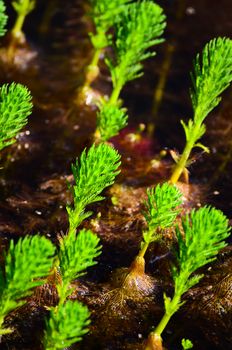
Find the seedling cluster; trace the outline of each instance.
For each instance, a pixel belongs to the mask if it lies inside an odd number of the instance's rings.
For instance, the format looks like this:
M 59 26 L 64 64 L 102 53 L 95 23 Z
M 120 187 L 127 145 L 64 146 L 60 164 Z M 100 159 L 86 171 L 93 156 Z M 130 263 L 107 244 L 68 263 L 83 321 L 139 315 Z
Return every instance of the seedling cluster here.
M 59 236 L 57 247 L 49 240 L 38 234 L 19 239 L 17 243 L 11 240 L 5 258 L 5 265 L 0 270 L 0 336 L 14 332 L 5 322 L 7 315 L 27 302 L 27 298 L 32 295 L 35 288 L 47 282 L 52 275 L 56 275 L 55 284 L 58 297 L 57 304 L 48 308 L 43 339 L 43 348 L 49 350 L 66 348 L 79 341 L 87 333 L 90 322 L 90 312 L 87 307 L 78 301 L 70 298 L 75 290 L 73 283 L 86 273 L 88 269 L 96 264 L 102 248 L 99 237 L 91 230 L 78 227 L 94 213 L 88 210 L 89 206 L 104 199 L 103 190 L 114 184 L 116 176 L 120 173 L 121 158 L 119 153 L 108 141 L 119 133 L 128 123 L 128 116 L 119 95 L 127 82 L 135 80 L 143 74 L 143 61 L 155 55 L 154 46 L 163 42 L 163 33 L 166 26 L 166 17 L 161 7 L 150 0 L 143 0 L 135 2 L 127 0 L 89 0 L 89 14 L 95 26 L 95 31 L 89 35 L 94 49 L 93 58 L 85 73 L 85 81 L 82 88 L 85 93 L 89 93 L 93 80 L 97 78 L 99 71 L 98 62 L 109 46 L 112 54 L 107 53 L 105 61 L 110 73 L 113 88 L 109 94 L 94 102 L 98 109 L 96 117 L 97 127 L 93 136 L 93 144 L 83 150 L 81 154 L 71 166 L 73 179 L 68 185 L 73 201 L 67 204 L 68 227 L 67 232 Z M 153 292 L 153 281 L 145 271 L 147 251 L 155 244 L 164 242 L 167 229 L 171 229 L 173 233 L 172 250 L 175 256 L 170 268 L 174 290 L 172 296 L 164 291 L 164 314 L 160 321 L 150 333 L 146 342 L 142 345 L 144 350 L 162 349 L 162 335 L 170 319 L 184 304 L 184 294 L 205 276 L 198 273 L 198 269 L 214 261 L 219 251 L 227 245 L 226 241 L 230 234 L 229 221 L 221 211 L 207 205 L 184 213 L 183 193 L 178 189 L 178 183 L 191 161 L 192 148 L 199 147 L 209 153 L 208 148 L 199 142 L 206 131 L 205 120 L 208 115 L 220 102 L 220 95 L 232 82 L 232 39 L 219 37 L 206 44 L 201 54 L 196 57 L 192 79 L 191 99 L 193 108 L 193 118 L 186 122 L 182 121 L 186 139 L 186 144 L 182 154 L 175 157 L 176 164 L 170 177 L 162 183 L 147 189 L 147 198 L 144 204 L 144 227 L 141 233 L 141 241 L 137 256 L 133 260 L 120 286 L 113 294 L 121 293 L 119 297 L 139 301 Z M 2 86 L 0 90 L 0 150 L 16 142 L 16 136 L 27 123 L 32 110 L 32 97 L 30 91 L 23 85 L 14 82 Z M 16 22 L 11 32 L 14 47 L 16 41 L 25 39 L 22 29 L 25 18 L 36 7 L 36 0 L 19 0 L 11 2 L 17 14 Z M 4 2 L 0 0 L 0 36 L 6 33 L 7 16 Z M 193 346 L 189 339 L 182 339 L 182 349 L 189 349 Z

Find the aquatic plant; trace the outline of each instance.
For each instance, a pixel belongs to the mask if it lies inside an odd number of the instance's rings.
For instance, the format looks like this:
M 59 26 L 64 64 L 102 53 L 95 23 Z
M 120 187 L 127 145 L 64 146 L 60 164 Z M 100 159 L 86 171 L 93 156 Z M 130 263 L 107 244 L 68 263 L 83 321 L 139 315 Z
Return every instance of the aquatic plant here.
M 86 273 L 87 268 L 96 264 L 94 259 L 101 254 L 101 247 L 99 244 L 99 239 L 96 234 L 89 230 L 82 229 L 77 235 L 73 232 L 68 235 L 64 236 L 60 238 L 60 244 L 58 256 L 59 260 L 59 266 L 62 283 L 57 286 L 59 298 L 59 303 L 64 303 L 67 297 L 72 293 L 72 289 L 69 289 L 71 282 Z
M 57 309 L 53 308 L 50 313 L 50 318 L 46 320 L 46 329 L 44 341 L 44 350 L 61 350 L 70 346 L 75 343 L 80 341 L 83 335 L 87 333 L 88 331 L 89 320 L 90 314 L 87 307 L 76 301 L 71 301 L 69 299 L 66 303 L 58 307 Z
M 4 36 L 6 32 L 6 26 L 8 18 L 7 14 L 6 13 L 6 7 L 3 0 L 0 0 L 0 36 Z
M 74 198 L 74 206 L 68 205 L 67 208 L 69 223 L 69 234 L 76 231 L 76 229 L 82 221 L 92 215 L 92 212 L 85 210 L 88 205 L 104 199 L 104 197 L 100 195 L 105 188 L 113 184 L 116 176 L 120 172 L 118 168 L 120 165 L 120 156 L 116 150 L 107 144 L 103 144 L 97 145 L 93 144 L 88 151 L 84 150 L 81 155 L 72 166 L 72 170 L 74 178 L 75 184 L 69 186 Z
M 126 113 L 125 109 L 119 107 L 115 105 L 112 105 L 107 103 L 105 104 L 100 105 L 100 109 L 98 113 L 97 114 L 97 128 L 94 137 L 97 142 L 103 142 L 107 141 L 114 136 L 116 136 L 119 132 L 122 129 L 127 125 L 128 117 Z
M 50 272 L 54 258 L 55 248 L 51 242 L 45 238 L 38 235 L 29 238 L 29 236 L 19 240 L 16 244 L 11 239 L 9 249 L 6 255 L 5 263 L 5 267 L 0 269 L 0 335 L 10 333 L 14 330 L 3 325 L 4 319 L 9 313 L 22 305 L 26 302 L 25 298 L 31 295 L 32 289 L 43 284 Z
M 210 150 L 199 141 L 205 133 L 206 129 L 204 122 L 209 113 L 220 103 L 221 99 L 220 95 L 230 84 L 232 80 L 232 40 L 224 37 L 223 38 L 219 37 L 214 39 L 207 43 L 203 50 L 202 55 L 197 55 L 194 65 L 194 70 L 191 75 L 193 86 L 190 93 L 194 113 L 193 118 L 189 120 L 187 125 L 183 120 L 181 123 L 184 129 L 186 140 L 186 144 L 181 156 L 177 157 L 176 164 L 169 182 L 176 183 L 183 172 L 190 163 L 189 159 L 193 148 L 198 147 L 202 149 L 206 152 Z
M 179 205 L 182 204 L 180 191 L 174 186 L 167 183 L 161 185 L 159 184 L 154 188 L 148 189 L 147 194 L 148 198 L 145 203 L 145 210 L 144 215 L 147 225 L 146 229 L 143 232 L 143 238 L 139 252 L 130 267 L 128 273 L 123 280 L 123 282 L 119 292 L 121 298 L 129 297 L 133 299 L 143 299 L 144 295 L 150 294 L 153 289 L 153 284 L 150 277 L 145 274 L 145 261 L 144 257 L 151 243 L 159 241 L 163 239 L 165 230 L 166 229 L 172 226 L 177 216 L 180 212 Z
M 60 277 L 60 282 L 56 284 L 59 300 L 58 305 L 52 308 L 51 309 L 49 317 L 46 321 L 46 327 L 44 339 L 44 346 L 46 350 L 54 349 L 55 350 L 62 349 L 69 346 L 78 341 L 80 341 L 82 336 L 88 331 L 87 327 L 90 322 L 89 320 L 90 314 L 87 307 L 76 301 L 73 302 L 66 299 L 73 293 L 74 289 L 71 287 L 71 283 L 76 279 L 85 274 L 87 268 L 96 264 L 95 258 L 101 254 L 101 247 L 99 244 L 99 238 L 89 230 L 82 229 L 77 235 L 73 230 L 70 234 L 60 238 L 60 244 L 58 254 L 58 261 Z
M 179 309 L 184 303 L 182 299 L 183 294 L 200 281 L 204 275 L 195 273 L 198 269 L 215 260 L 219 251 L 228 244 L 224 241 L 230 234 L 229 222 L 225 215 L 220 210 L 207 206 L 206 206 L 196 210 L 192 210 L 191 213 L 184 216 L 181 221 L 181 228 L 177 226 L 176 228 L 176 232 L 178 243 L 178 249 L 176 252 L 176 265 L 172 265 L 172 275 L 174 282 L 174 296 L 171 298 L 164 294 L 164 300 L 165 314 L 156 328 L 150 334 L 144 350 L 154 350 L 156 345 L 157 349 L 162 349 L 162 340 L 161 336 L 170 319 Z
M 15 10 L 17 14 L 16 20 L 14 25 L 11 31 L 11 34 L 13 38 L 13 40 L 21 42 L 25 42 L 25 37 L 22 29 L 27 15 L 34 9 L 36 4 L 36 0 L 12 0 L 12 5 Z
M 166 18 L 161 7 L 156 4 L 152 1 L 144 0 L 128 5 L 126 8 L 121 14 L 121 20 L 115 24 L 115 42 L 113 46 L 115 55 L 115 59 L 106 58 L 106 62 L 110 70 L 113 84 L 113 90 L 109 100 L 110 104 L 117 104 L 120 93 L 123 87 L 126 83 L 139 77 L 143 74 L 142 70 L 143 68 L 142 61 L 156 54 L 154 51 L 149 51 L 148 49 L 164 41 L 161 37 L 165 28 L 166 24 L 165 20 Z
M 109 29 L 114 25 L 115 21 L 118 21 L 121 14 L 126 9 L 126 5 L 132 0 L 114 0 L 110 1 L 106 0 L 89 0 L 91 8 L 90 11 L 90 16 L 91 16 L 95 26 L 95 33 L 89 33 L 92 44 L 94 48 L 94 54 L 91 62 L 86 69 L 86 76 L 84 85 L 84 89 L 88 89 L 90 85 L 93 81 L 99 74 L 99 70 L 98 63 L 101 55 L 105 48 L 111 44 L 111 36 L 109 33 Z
M 7 146 L 12 144 L 16 141 L 15 138 L 21 129 L 26 125 L 28 121 L 27 117 L 31 114 L 32 106 L 32 97 L 30 91 L 24 86 L 20 84 L 13 83 L 11 84 L 4 84 L 0 89 L 0 125 L 1 129 L 0 134 L 0 150 Z

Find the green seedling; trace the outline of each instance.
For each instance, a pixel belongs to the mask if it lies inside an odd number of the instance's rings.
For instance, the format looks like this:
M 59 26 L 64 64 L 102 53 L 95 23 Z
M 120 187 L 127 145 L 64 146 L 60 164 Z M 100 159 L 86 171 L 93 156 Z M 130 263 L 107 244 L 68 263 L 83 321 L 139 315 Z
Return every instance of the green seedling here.
M 99 145 L 92 145 L 87 153 L 85 149 L 81 155 L 79 161 L 78 158 L 72 166 L 72 170 L 75 184 L 72 187 L 70 184 L 70 188 L 73 194 L 74 202 L 73 206 L 68 205 L 67 209 L 69 221 L 69 231 L 68 235 L 75 231 L 82 221 L 92 215 L 92 212 L 88 211 L 86 213 L 86 207 L 95 202 L 103 200 L 104 198 L 101 194 L 105 188 L 113 184 L 116 176 L 120 172 L 118 168 L 120 165 L 120 156 L 116 150 L 107 144 L 101 144 Z
M 166 18 L 161 7 L 149 0 L 144 0 L 129 5 L 121 15 L 120 21 L 116 23 L 115 27 L 116 32 L 115 37 L 116 39 L 114 47 L 115 55 L 115 60 L 107 58 L 106 62 L 110 70 L 113 84 L 113 90 L 109 100 L 110 104 L 118 104 L 119 94 L 126 83 L 139 77 L 143 74 L 143 70 L 142 61 L 150 57 L 155 55 L 155 51 L 149 51 L 149 48 L 162 42 L 163 42 L 161 36 L 166 25 L 165 18 Z
M 114 0 L 110 1 L 106 0 L 90 0 L 91 9 L 90 14 L 93 20 L 95 27 L 95 33 L 90 33 L 90 37 L 92 44 L 94 48 L 94 54 L 90 64 L 89 65 L 86 70 L 86 77 L 84 87 L 84 89 L 88 89 L 91 83 L 95 80 L 99 73 L 99 69 L 98 65 L 100 57 L 106 47 L 108 47 L 111 43 L 111 36 L 109 33 L 110 27 L 111 29 L 117 19 L 119 20 L 121 13 L 125 11 L 126 5 L 132 0 Z
M 85 335 L 88 331 L 89 320 L 90 314 L 87 307 L 76 301 L 73 302 L 69 300 L 66 303 L 56 309 L 53 308 L 50 313 L 50 318 L 46 320 L 46 328 L 44 342 L 44 350 L 60 350 L 69 348 L 73 344 L 77 342 L 81 341 L 83 335 Z
M 210 41 L 204 48 L 201 56 L 198 54 L 196 58 L 192 75 L 193 88 L 191 90 L 191 97 L 193 109 L 193 119 L 189 120 L 188 125 L 183 121 L 181 121 L 185 133 L 186 143 L 184 150 L 181 156 L 176 159 L 176 165 L 169 182 L 176 183 L 188 165 L 190 156 L 193 148 L 198 147 L 202 148 L 206 153 L 210 150 L 199 142 L 200 138 L 205 134 L 206 128 L 204 122 L 209 113 L 220 103 L 221 99 L 220 95 L 230 84 L 232 80 L 232 40 L 228 38 L 220 38 L 220 37 Z
M 12 5 L 17 14 L 16 20 L 13 29 L 12 28 L 11 33 L 13 40 L 13 41 L 20 42 L 24 42 L 25 40 L 25 36 L 23 32 L 23 26 L 26 18 L 29 13 L 34 9 L 36 4 L 36 0 L 14 0 L 13 2 L 12 0 Z
M 25 303 L 25 298 L 31 295 L 32 289 L 43 284 L 49 274 L 53 264 L 55 248 L 50 241 L 43 237 L 37 235 L 32 237 L 26 237 L 19 240 L 16 244 L 11 240 L 10 245 L 7 255 L 6 253 L 5 269 L 0 269 L 0 336 L 14 331 L 10 328 L 5 328 L 3 323 L 6 316 L 11 312 Z
M 21 129 L 26 125 L 28 121 L 27 117 L 31 114 L 32 106 L 32 99 L 30 91 L 24 86 L 20 84 L 13 83 L 9 85 L 7 83 L 0 88 L 0 151 L 7 146 L 13 144 L 16 140 L 15 138 Z
M 182 345 L 183 350 L 188 350 L 193 348 L 193 343 L 188 339 L 182 339 L 181 345 Z
M 128 117 L 125 110 L 115 105 L 112 105 L 107 103 L 100 106 L 100 110 L 97 114 L 97 128 L 94 137 L 97 142 L 105 142 L 109 140 L 111 138 L 117 135 L 121 129 L 122 129 L 127 125 Z
M 56 285 L 59 298 L 59 304 L 51 309 L 50 316 L 46 322 L 46 328 L 44 340 L 44 346 L 46 350 L 56 350 L 71 346 L 74 343 L 80 341 L 83 335 L 88 331 L 87 327 L 90 322 L 89 320 L 90 314 L 87 307 L 76 301 L 66 301 L 68 297 L 72 294 L 74 290 L 70 285 L 73 281 L 86 273 L 86 269 L 96 264 L 95 258 L 101 254 L 101 247 L 99 244 L 99 238 L 89 230 L 82 229 L 77 236 L 75 232 L 73 232 L 60 238 L 60 246 L 58 254 L 60 275 L 60 283 Z
M 73 232 L 69 235 L 64 236 L 60 240 L 60 247 L 58 255 L 59 258 L 60 272 L 62 283 L 57 286 L 60 303 L 63 304 L 68 296 L 72 293 L 73 289 L 70 289 L 70 285 L 73 280 L 78 278 L 86 273 L 86 269 L 96 264 L 94 259 L 101 254 L 101 247 L 99 244 L 99 238 L 89 230 L 82 229 L 77 235 Z
M 121 297 L 129 297 L 135 299 L 143 299 L 145 295 L 150 294 L 153 289 L 153 283 L 150 277 L 145 274 L 145 261 L 144 257 L 147 250 L 151 243 L 162 240 L 165 229 L 171 227 L 180 211 L 178 208 L 181 203 L 181 194 L 176 187 L 167 183 L 160 185 L 158 184 L 155 189 L 147 189 L 148 200 L 145 203 L 146 209 L 144 215 L 147 223 L 147 227 L 143 232 L 143 238 L 140 250 L 130 267 L 128 273 L 123 281 L 121 289 Z
M 175 312 L 176 313 L 183 304 L 182 297 L 188 290 L 199 282 L 204 275 L 195 273 L 198 269 L 215 260 L 219 251 L 227 245 L 225 240 L 230 234 L 229 222 L 225 215 L 219 210 L 206 206 L 197 210 L 192 210 L 190 214 L 188 214 L 182 218 L 182 228 L 176 227 L 176 232 L 178 243 L 178 250 L 176 253 L 177 265 L 172 267 L 172 275 L 174 282 L 174 294 L 172 298 L 170 298 L 164 293 L 164 297 L 165 314 L 158 325 L 153 332 L 150 333 L 145 350 L 162 349 L 162 340 L 161 336 L 169 321 Z
M 6 32 L 6 26 L 8 18 L 8 16 L 6 14 L 6 8 L 3 0 L 0 0 L 0 37 L 4 36 Z

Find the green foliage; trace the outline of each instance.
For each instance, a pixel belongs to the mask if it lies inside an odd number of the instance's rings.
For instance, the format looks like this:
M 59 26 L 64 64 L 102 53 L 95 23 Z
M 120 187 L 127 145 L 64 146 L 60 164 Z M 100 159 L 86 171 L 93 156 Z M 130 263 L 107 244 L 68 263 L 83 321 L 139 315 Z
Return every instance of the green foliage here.
M 51 309 L 50 317 L 46 322 L 46 328 L 44 340 L 45 349 L 62 349 L 69 346 L 78 341 L 80 341 L 82 336 L 88 331 L 86 327 L 90 323 L 89 318 L 90 314 L 87 308 L 78 302 L 66 301 L 67 297 L 73 292 L 73 288 L 69 288 L 72 281 L 86 273 L 86 269 L 96 264 L 95 258 L 101 254 L 101 247 L 99 244 L 99 238 L 89 230 L 82 229 L 78 235 L 73 231 L 60 239 L 60 247 L 58 255 L 60 268 L 61 281 L 57 286 L 56 285 L 59 297 L 59 302 L 57 306 Z
M 100 110 L 97 115 L 97 132 L 99 132 L 101 141 L 106 141 L 110 139 L 112 137 L 117 135 L 121 129 L 123 129 L 127 124 L 128 117 L 124 109 L 122 109 L 114 105 L 113 105 L 106 103 L 101 106 Z
M 232 40 L 228 38 L 223 38 L 219 37 L 210 41 L 204 48 L 202 53 L 202 57 L 198 54 L 195 61 L 194 70 L 192 74 L 193 89 L 191 91 L 191 96 L 194 113 L 194 119 L 202 122 L 212 109 L 214 109 L 219 103 L 221 99 L 220 95 L 230 84 L 232 80 Z
M 207 147 L 198 142 L 200 138 L 204 135 L 206 128 L 203 123 L 208 114 L 218 105 L 221 99 L 220 95 L 230 84 L 232 80 L 232 40 L 228 38 L 220 38 L 220 37 L 210 41 L 204 48 L 201 56 L 198 54 L 195 61 L 194 70 L 191 76 L 192 78 L 193 87 L 191 91 L 191 97 L 194 113 L 193 119 L 190 119 L 187 124 L 183 120 L 181 122 L 185 132 L 186 140 L 186 145 L 182 155 L 178 160 L 170 181 L 174 183 L 178 181 L 179 177 L 188 164 L 188 160 L 190 156 L 191 152 L 194 147 L 201 147 L 205 152 L 209 152 Z
M 14 0 L 16 1 L 12 1 L 12 5 L 17 13 L 25 16 L 27 15 L 35 8 L 36 0 Z
M 205 132 L 205 127 L 202 123 L 209 113 L 218 105 L 221 100 L 220 94 L 230 85 L 232 78 L 232 40 L 228 38 L 223 38 L 219 37 L 210 41 L 204 48 L 201 56 L 198 54 L 195 61 L 193 74 L 191 74 L 193 86 L 191 92 L 191 96 L 194 113 L 194 118 L 187 126 L 182 122 L 184 126 L 187 140 L 193 137 L 195 138 L 195 143 Z M 196 125 L 199 126 L 198 133 L 194 132 Z
M 70 283 L 75 279 L 81 276 L 86 273 L 86 269 L 96 264 L 95 258 L 101 254 L 101 247 L 99 244 L 99 239 L 96 234 L 89 230 L 82 229 L 77 236 L 73 231 L 68 235 L 63 237 L 60 241 L 59 259 L 60 265 L 60 270 L 62 281 L 61 285 L 57 286 L 59 297 L 64 301 L 67 297 L 72 291 L 69 287 Z
M 196 270 L 213 261 L 220 250 L 227 245 L 225 240 L 230 234 L 229 222 L 225 215 L 219 210 L 206 206 L 196 210 L 192 210 L 191 213 L 182 218 L 182 229 L 176 226 L 176 231 L 178 242 L 178 250 L 176 254 L 177 260 L 177 266 L 172 267 L 172 275 L 174 280 L 175 288 L 174 297 L 171 299 L 165 295 L 164 296 L 165 314 L 154 332 L 160 336 L 173 314 L 178 311 L 182 304 L 181 298 L 183 294 L 200 281 L 203 275 L 194 274 Z
M 143 238 L 146 243 L 149 244 L 159 238 L 159 234 L 157 233 L 157 229 L 164 229 L 172 226 L 174 221 L 176 217 L 180 211 L 177 207 L 182 203 L 181 199 L 182 195 L 178 189 L 174 186 L 167 183 L 161 184 L 163 185 L 158 184 L 155 189 L 153 188 L 147 190 L 148 199 L 145 203 L 146 211 L 144 215 L 147 222 L 148 229 L 143 233 Z
M 120 172 L 118 168 L 120 165 L 120 156 L 117 151 L 107 144 L 101 144 L 99 145 L 92 145 L 87 153 L 85 149 L 81 155 L 80 159 L 75 161 L 77 162 L 72 165 L 72 171 L 74 176 L 75 184 L 71 187 L 72 189 L 74 200 L 74 207 L 67 206 L 67 210 L 69 218 L 70 230 L 75 230 L 81 222 L 92 214 L 91 212 L 85 212 L 86 206 L 97 201 L 101 201 L 105 198 L 99 195 L 107 187 L 113 184 L 116 176 Z
M 8 18 L 8 16 L 6 14 L 6 8 L 3 0 L 0 0 L 0 36 L 3 36 L 6 32 L 6 25 Z
M 144 0 L 129 5 L 121 14 L 121 18 L 116 24 L 116 41 L 115 45 L 116 63 L 108 59 L 107 63 L 110 69 L 114 88 L 118 87 L 122 88 L 128 81 L 138 78 L 142 75 L 142 66 L 141 62 L 147 58 L 155 55 L 154 51 L 148 51 L 149 48 L 162 42 L 164 40 L 159 37 L 163 34 L 163 32 L 166 25 L 165 18 L 166 18 L 161 7 L 149 0 Z
M 126 5 L 132 0 L 111 0 L 113 1 L 105 0 L 89 0 L 92 8 L 91 15 L 94 21 L 96 28 L 96 34 L 91 33 L 90 35 L 93 46 L 97 49 L 102 49 L 108 46 L 110 41 L 110 37 L 107 32 L 108 32 L 115 22 L 120 14 L 126 9 Z
M 46 328 L 44 340 L 44 346 L 46 350 L 61 350 L 65 348 L 69 348 L 73 344 L 80 341 L 82 338 L 82 336 L 88 332 L 87 326 L 88 326 L 90 322 L 89 320 L 90 314 L 87 307 L 76 301 L 73 302 L 69 300 L 64 305 L 60 305 L 58 309 L 54 308 L 51 310 L 50 317 L 46 322 Z
M 24 239 L 20 239 L 15 245 L 11 240 L 9 250 L 6 256 L 5 271 L 0 270 L 0 324 L 1 326 L 6 315 L 17 307 L 21 306 L 25 301 L 23 299 L 31 294 L 32 288 L 42 285 L 49 274 L 53 263 L 53 256 L 55 252 L 55 248 L 50 241 L 43 237 L 37 235 L 32 237 L 25 237 Z M 0 334 L 4 334 L 4 330 L 0 330 Z
M 196 211 L 192 210 L 191 214 L 182 218 L 182 225 L 184 232 L 184 237 L 179 227 L 176 228 L 176 232 L 178 240 L 179 251 L 177 254 L 177 260 L 179 268 L 173 268 L 173 276 L 175 283 L 175 289 L 178 294 L 183 294 L 201 279 L 202 275 L 195 275 L 191 277 L 192 273 L 196 271 L 199 268 L 209 263 L 215 259 L 219 251 L 227 245 L 224 240 L 229 236 L 228 220 L 224 214 L 219 210 L 206 206 Z
M 28 89 L 24 86 L 20 84 L 13 83 L 9 85 L 7 83 L 1 87 L 0 92 L 0 128 L 1 126 L 0 135 L 0 150 L 9 145 L 15 142 L 15 138 L 18 133 L 27 123 L 27 117 L 31 114 L 32 106 L 32 99 L 31 94 Z
M 182 339 L 182 342 L 181 342 L 183 350 L 187 350 L 193 348 L 193 343 L 188 339 Z

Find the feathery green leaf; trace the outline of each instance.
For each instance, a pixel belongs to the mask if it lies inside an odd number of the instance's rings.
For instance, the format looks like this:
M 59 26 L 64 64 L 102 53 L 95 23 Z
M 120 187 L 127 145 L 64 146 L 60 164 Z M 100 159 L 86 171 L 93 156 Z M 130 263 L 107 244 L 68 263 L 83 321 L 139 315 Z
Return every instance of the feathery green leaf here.
M 127 124 L 128 117 L 124 109 L 122 109 L 117 106 L 106 103 L 101 106 L 99 111 L 97 115 L 97 132 L 99 132 L 101 141 L 106 141 L 110 139 L 112 137 L 117 135 L 121 129 L 123 129 Z
M 105 198 L 99 195 L 107 187 L 113 184 L 116 176 L 120 172 L 118 168 L 120 165 L 120 156 L 116 150 L 107 144 L 101 144 L 99 145 L 92 145 L 88 152 L 84 150 L 81 155 L 79 161 L 78 158 L 72 166 L 72 170 L 74 177 L 75 184 L 71 187 L 74 198 L 74 207 L 67 206 L 67 210 L 69 217 L 70 229 L 75 230 L 82 220 L 90 216 L 92 212 L 85 212 L 86 206 L 97 201 L 101 201 Z
M 46 350 L 61 350 L 69 347 L 73 344 L 80 341 L 84 334 L 88 333 L 88 326 L 90 322 L 89 320 L 90 314 L 87 307 L 76 301 L 72 301 L 68 300 L 65 304 L 59 305 L 58 309 L 52 308 L 50 314 L 50 318 L 46 322 L 46 327 L 44 341 L 44 346 Z
M 193 87 L 191 91 L 191 96 L 194 113 L 194 120 L 202 123 L 211 110 L 215 108 L 219 103 L 221 99 L 220 96 L 223 91 L 229 86 L 232 80 L 232 40 L 224 37 L 219 37 L 210 41 L 204 48 L 201 56 L 198 54 L 195 61 L 194 70 L 191 76 L 192 77 Z
M 9 145 L 15 142 L 15 138 L 18 133 L 28 122 L 27 117 L 31 114 L 32 106 L 32 99 L 30 91 L 24 86 L 20 84 L 13 83 L 9 85 L 7 83 L 0 88 L 0 129 L 0 150 Z
M 148 228 L 143 234 L 143 238 L 145 242 L 149 244 L 157 239 L 159 236 L 157 233 L 157 228 L 162 230 L 171 226 L 176 218 L 176 217 L 181 210 L 177 207 L 182 203 L 181 199 L 182 195 L 178 189 L 174 186 L 167 183 L 161 184 L 163 185 L 158 184 L 155 189 L 153 188 L 147 190 L 148 199 L 145 203 L 146 208 L 146 212 L 144 214 L 147 224 Z
M 161 7 L 149 0 L 144 0 L 144 1 L 133 3 L 126 7 L 126 10 L 121 13 L 121 17 L 116 26 L 116 39 L 115 48 L 116 60 L 115 64 L 111 59 L 106 61 L 111 71 L 112 79 L 114 88 L 118 87 L 122 88 L 126 82 L 137 78 L 142 75 L 142 66 L 141 62 L 147 58 L 155 55 L 155 51 L 148 51 L 149 48 L 162 42 L 163 40 L 161 36 L 166 25 L 165 18 L 166 18 Z
M 215 259 L 219 251 L 227 245 L 225 240 L 229 235 L 230 230 L 228 226 L 228 220 L 224 214 L 219 210 L 206 206 L 197 210 L 192 210 L 191 214 L 182 218 L 182 226 L 184 231 L 184 235 L 178 227 L 176 228 L 176 232 L 178 240 L 179 251 L 177 255 L 177 258 L 179 269 L 173 269 L 173 276 L 175 283 L 175 287 L 178 292 L 182 294 L 199 281 L 202 276 L 194 276 L 194 278 L 190 277 L 197 269 L 209 263 Z
M 6 14 L 6 8 L 3 0 L 0 0 L 0 36 L 1 36 L 5 35 L 6 31 L 6 25 L 8 18 L 8 16 Z
M 91 40 L 93 45 L 96 49 L 102 49 L 108 46 L 110 41 L 110 35 L 108 35 L 108 32 L 120 15 L 126 9 L 126 5 L 132 0 L 114 0 L 110 1 L 106 0 L 90 0 L 91 8 L 92 6 L 91 15 L 96 27 L 96 34 L 90 33 Z
M 62 281 L 61 285 L 57 286 L 59 297 L 64 301 L 67 297 L 72 291 L 69 288 L 70 283 L 75 279 L 81 276 L 86 273 L 86 269 L 96 264 L 95 258 L 101 254 L 101 247 L 99 243 L 100 241 L 96 234 L 89 230 L 82 229 L 77 236 L 74 231 L 68 235 L 64 236 L 60 241 L 59 259 L 60 265 L 60 270 Z
M 37 235 L 32 237 L 27 237 L 20 239 L 15 245 L 12 239 L 9 250 L 6 256 L 5 269 L 4 273 L 1 269 L 0 278 L 0 316 L 1 324 L 4 317 L 10 312 L 25 302 L 22 299 L 30 295 L 32 288 L 43 284 L 46 278 L 49 274 L 53 263 L 53 257 L 55 252 L 55 248 L 50 241 L 43 237 Z

